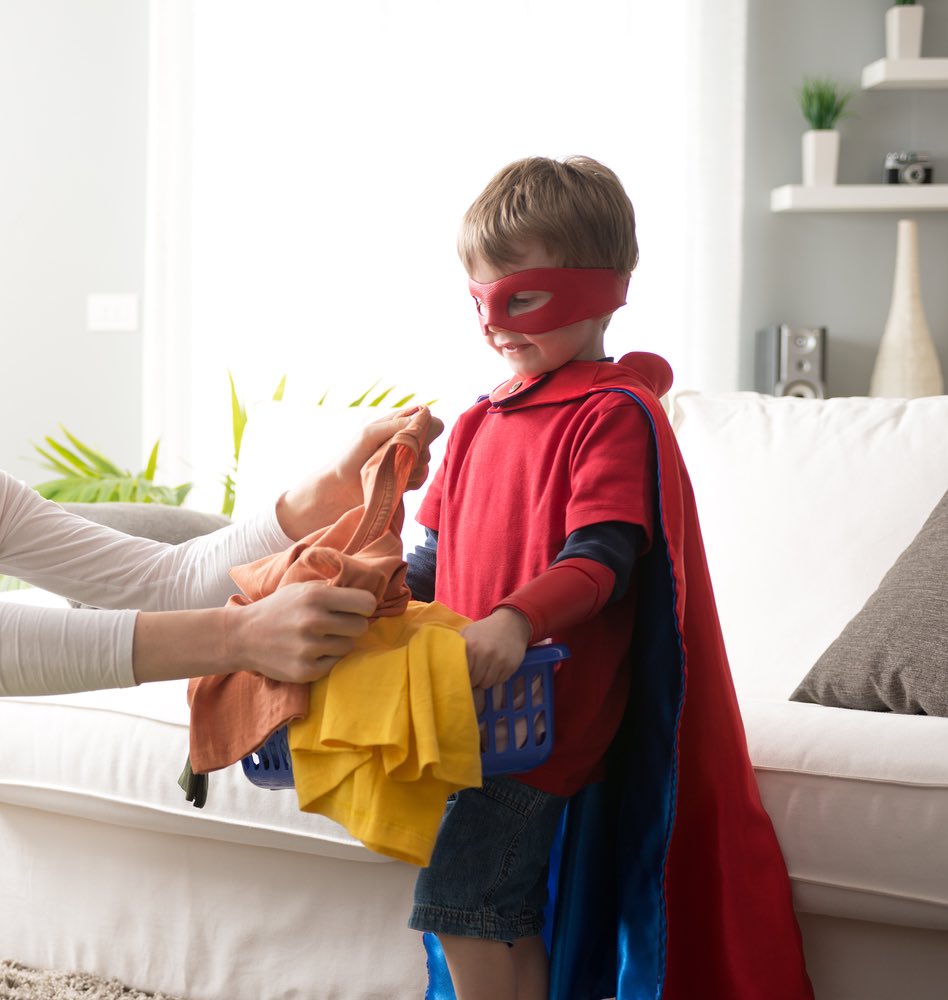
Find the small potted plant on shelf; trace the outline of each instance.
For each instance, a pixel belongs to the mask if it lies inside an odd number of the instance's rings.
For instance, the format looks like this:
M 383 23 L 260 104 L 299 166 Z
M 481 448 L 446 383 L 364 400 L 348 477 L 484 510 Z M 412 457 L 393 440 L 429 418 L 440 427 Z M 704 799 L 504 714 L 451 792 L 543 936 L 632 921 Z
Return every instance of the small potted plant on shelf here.
M 894 60 L 919 59 L 921 55 L 922 34 L 924 15 L 924 7 L 915 3 L 915 0 L 895 0 L 894 5 L 887 9 L 885 22 L 886 58 Z
M 839 133 L 836 128 L 837 123 L 846 113 L 845 109 L 852 95 L 850 91 L 844 91 L 837 82 L 825 77 L 806 77 L 799 89 L 798 96 L 802 113 L 810 128 L 802 136 L 803 170 L 803 183 L 807 186 L 827 186 L 836 184 L 839 149 Z

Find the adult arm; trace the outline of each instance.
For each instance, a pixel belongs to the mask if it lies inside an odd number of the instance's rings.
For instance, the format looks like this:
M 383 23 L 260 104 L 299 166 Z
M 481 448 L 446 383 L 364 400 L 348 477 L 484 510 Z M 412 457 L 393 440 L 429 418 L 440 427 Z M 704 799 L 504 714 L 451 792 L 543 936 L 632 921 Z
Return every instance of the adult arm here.
M 367 592 L 328 587 L 315 582 L 286 588 L 246 608 L 220 608 L 234 587 L 225 572 L 229 565 L 285 548 L 290 540 L 279 528 L 274 512 L 246 525 L 235 525 L 176 547 L 122 534 L 69 513 L 0 472 L 0 572 L 15 574 L 53 591 L 112 610 L 44 608 L 0 602 L 0 694 L 47 694 L 133 685 L 144 681 L 253 669 L 280 680 L 311 680 L 323 675 L 366 627 L 365 616 L 374 612 L 374 599 Z M 199 610 L 135 611 L 123 607 L 179 608 L 201 601 L 209 606 Z
M 245 606 L 164 612 L 43 608 L 0 602 L 0 695 L 41 695 L 130 686 L 148 681 L 167 680 L 247 669 L 258 671 L 274 679 L 304 682 L 321 678 L 367 629 L 367 617 L 375 611 L 375 599 L 369 592 L 311 582 L 285 587 L 256 603 Z
M 175 547 L 128 536 L 69 514 L 0 471 L 0 572 L 16 575 L 46 589 L 110 610 L 97 612 L 0 605 L 0 694 L 44 694 L 129 685 L 146 681 L 252 669 L 281 680 L 308 681 L 324 675 L 364 629 L 375 604 L 368 592 L 325 587 L 317 582 L 288 587 L 246 608 L 219 608 L 235 588 L 227 573 L 230 567 L 276 551 L 332 521 L 361 499 L 360 467 L 382 443 L 407 422 L 409 414 L 395 414 L 369 424 L 341 460 L 282 497 L 272 512 Z M 427 448 L 411 485 L 418 486 L 427 470 Z M 429 442 L 444 426 L 433 418 Z

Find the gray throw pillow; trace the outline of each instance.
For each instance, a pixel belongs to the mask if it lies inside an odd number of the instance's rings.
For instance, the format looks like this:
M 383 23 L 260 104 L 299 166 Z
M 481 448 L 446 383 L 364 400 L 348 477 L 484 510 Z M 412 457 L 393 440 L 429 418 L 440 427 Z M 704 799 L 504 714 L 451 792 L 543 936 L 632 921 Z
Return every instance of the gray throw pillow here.
M 944 494 L 913 541 L 887 573 L 873 595 L 818 660 L 790 698 L 796 701 L 863 710 L 948 716 L 948 493 Z
M 225 516 L 154 503 L 105 502 L 101 503 L 63 503 L 63 508 L 97 523 L 113 528 L 127 534 L 177 545 L 191 538 L 209 533 L 230 523 L 230 519 Z M 71 606 L 78 608 L 87 606 L 70 599 Z

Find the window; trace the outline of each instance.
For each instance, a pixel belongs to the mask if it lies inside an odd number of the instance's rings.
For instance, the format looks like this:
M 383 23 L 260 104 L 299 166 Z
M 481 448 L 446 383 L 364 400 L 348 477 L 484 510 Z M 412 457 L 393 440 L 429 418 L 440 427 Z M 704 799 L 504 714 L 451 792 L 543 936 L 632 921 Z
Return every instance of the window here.
M 197 477 L 215 481 L 226 466 L 229 437 L 227 370 L 232 371 L 242 397 L 266 398 L 286 371 L 289 394 L 348 401 L 375 381 L 438 399 L 453 413 L 506 377 L 502 362 L 484 347 L 454 244 L 460 216 L 495 171 L 518 156 L 588 154 L 616 170 L 636 206 L 641 260 L 632 280 L 628 305 L 617 313 L 606 336 L 610 353 L 652 349 L 670 359 L 681 384 L 728 387 L 728 363 L 736 370 L 737 329 L 730 330 L 734 351 L 717 336 L 712 363 L 702 343 L 714 340 L 718 324 L 736 321 L 742 97 L 743 1 L 731 0 L 707 14 L 698 0 L 668 6 L 634 0 L 593 0 L 581 6 L 561 0 L 488 0 L 475 5 L 419 0 L 355 0 L 341 5 L 289 0 L 205 0 L 189 9 L 192 56 L 189 95 L 177 123 L 181 158 L 189 161 L 190 189 L 175 241 L 151 253 L 177 253 L 181 281 L 155 289 L 149 309 L 178 294 L 187 299 L 187 339 L 157 392 L 146 437 L 169 409 L 185 415 L 192 441 L 182 444 Z M 152 351 L 175 340 L 151 326 Z M 167 125 L 158 116 L 152 124 L 154 149 Z M 163 171 L 154 170 L 151 195 L 161 191 Z

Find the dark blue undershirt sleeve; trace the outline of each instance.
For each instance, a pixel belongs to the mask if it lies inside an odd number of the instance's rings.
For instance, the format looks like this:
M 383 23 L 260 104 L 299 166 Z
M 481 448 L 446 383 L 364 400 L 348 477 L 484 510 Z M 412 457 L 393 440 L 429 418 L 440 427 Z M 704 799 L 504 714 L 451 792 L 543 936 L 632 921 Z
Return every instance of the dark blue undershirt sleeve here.
M 563 560 L 573 558 L 584 558 L 596 561 L 610 569 L 615 574 L 615 584 L 608 603 L 614 603 L 621 599 L 627 591 L 637 555 L 644 547 L 646 539 L 644 530 L 641 526 L 626 522 L 608 521 L 587 526 L 576 530 L 569 535 L 563 548 L 554 560 L 553 565 Z
M 438 531 L 425 527 L 426 540 L 423 546 L 416 546 L 413 552 L 407 555 L 407 568 L 406 582 L 415 601 L 430 602 L 434 600 L 437 557 Z

